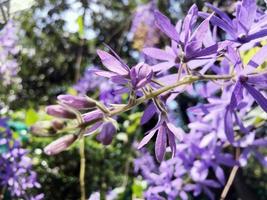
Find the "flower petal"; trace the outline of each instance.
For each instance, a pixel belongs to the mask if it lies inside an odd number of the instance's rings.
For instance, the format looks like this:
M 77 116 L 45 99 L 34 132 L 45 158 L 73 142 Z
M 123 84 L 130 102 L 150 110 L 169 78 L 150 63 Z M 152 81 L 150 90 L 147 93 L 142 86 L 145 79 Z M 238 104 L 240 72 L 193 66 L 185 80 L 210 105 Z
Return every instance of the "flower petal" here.
M 260 92 L 250 85 L 246 83 L 243 83 L 243 85 L 251 95 L 254 99 L 265 112 L 267 112 L 267 100 Z
M 159 129 L 157 136 L 155 145 L 155 149 L 156 159 L 160 162 L 162 161 L 165 155 L 167 143 L 167 136 L 166 127 L 161 126 Z
M 159 11 L 155 11 L 154 14 L 156 22 L 156 24 L 160 30 L 173 40 L 179 43 L 179 35 L 174 26 L 173 26 L 168 18 L 160 12 Z
M 115 57 L 110 54 L 106 52 L 101 50 L 97 50 L 97 53 L 101 60 L 104 66 L 109 70 L 118 74 L 123 75 L 127 75 L 129 72 L 120 61 L 115 58 Z
M 151 47 L 149 48 L 145 48 L 143 49 L 143 53 L 150 57 L 160 60 L 167 61 L 171 61 L 175 60 L 175 55 L 171 54 L 170 54 L 167 52 L 161 49 Z

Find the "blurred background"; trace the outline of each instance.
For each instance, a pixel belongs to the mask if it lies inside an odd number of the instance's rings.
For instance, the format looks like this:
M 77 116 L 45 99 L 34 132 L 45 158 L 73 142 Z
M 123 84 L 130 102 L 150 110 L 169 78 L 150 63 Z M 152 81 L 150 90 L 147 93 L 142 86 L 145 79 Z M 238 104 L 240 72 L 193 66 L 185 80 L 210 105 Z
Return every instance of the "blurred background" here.
M 153 19 L 151 7 L 155 6 L 175 22 L 183 17 L 194 2 L 202 9 L 205 1 L 179 0 L 159 0 L 154 2 L 143 0 L 70 0 L 10 1 L 1 1 L 2 7 L 8 7 L 8 14 L 2 8 L 0 45 L 10 47 L 7 57 L 2 47 L 0 53 L 2 65 L 1 69 L 0 106 L 0 114 L 2 119 L 6 118 L 7 129 L 12 131 L 12 140 L 17 141 L 22 149 L 27 150 L 27 157 L 31 159 L 31 170 L 36 173 L 35 185 L 27 189 L 27 194 L 42 194 L 46 200 L 71 200 L 80 198 L 79 179 L 79 168 L 80 163 L 78 144 L 74 145 L 67 151 L 55 156 L 48 156 L 44 154 L 42 149 L 54 139 L 54 137 L 42 137 L 31 134 L 29 127 L 38 121 L 51 119 L 44 112 L 44 106 L 55 103 L 57 95 L 64 93 L 77 94 L 87 94 L 93 97 L 99 97 L 105 103 L 125 101 L 125 96 L 115 98 L 112 92 L 115 86 L 111 85 L 108 81 L 93 74 L 92 69 L 101 68 L 100 60 L 96 56 L 96 49 L 106 49 L 104 43 L 114 49 L 130 66 L 142 59 L 146 59 L 140 52 L 143 47 L 152 46 L 162 47 L 169 42 L 157 29 L 152 23 Z M 93 199 L 142 199 L 147 184 L 134 168 L 134 160 L 143 153 L 136 150 L 136 141 L 140 141 L 145 131 L 152 127 L 157 119 L 153 119 L 146 125 L 140 128 L 140 118 L 143 112 L 142 107 L 122 116 L 118 119 L 120 126 L 120 131 L 111 145 L 105 147 L 91 138 L 86 138 L 86 193 L 88 198 Z M 267 171 L 251 158 L 248 166 L 240 171 L 229 194 L 229 199 L 248 199 L 250 194 L 256 194 L 257 199 L 262 200 L 267 199 Z M 195 96 L 181 95 L 171 107 L 176 112 L 177 124 L 186 129 L 187 118 L 185 114 L 186 108 L 200 100 Z M 232 13 L 234 8 L 234 0 L 209 1 L 220 7 L 228 13 Z M 0 184 L 1 199 L 26 199 L 23 197 L 12 197 L 11 192 Z M 259 1 L 258 5 L 265 6 L 264 1 Z M 221 189 L 215 195 L 220 196 Z M 192 198 L 195 199 L 205 199 L 205 197 Z M 6 151 L 0 147 L 2 153 Z M 0 170 L 1 176 L 5 173 Z

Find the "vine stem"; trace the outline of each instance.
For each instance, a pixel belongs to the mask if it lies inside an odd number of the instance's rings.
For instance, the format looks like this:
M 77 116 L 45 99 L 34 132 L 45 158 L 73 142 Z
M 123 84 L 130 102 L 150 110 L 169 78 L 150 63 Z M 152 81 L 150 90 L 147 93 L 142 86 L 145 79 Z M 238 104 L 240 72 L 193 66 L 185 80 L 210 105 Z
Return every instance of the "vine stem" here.
M 79 148 L 80 158 L 80 188 L 81 196 L 81 200 L 86 200 L 85 185 L 85 140 L 84 135 L 81 135 Z
M 187 76 L 185 77 L 181 80 L 171 85 L 166 86 L 152 92 L 137 99 L 136 100 L 134 104 L 129 104 L 123 107 L 116 109 L 110 111 L 108 115 L 113 116 L 124 112 L 129 110 L 138 105 L 148 100 L 156 97 L 163 93 L 171 90 L 182 85 L 190 84 L 196 81 L 203 80 L 229 80 L 233 78 L 235 76 L 231 75 L 205 75 L 195 76 L 191 75 L 193 76 Z
M 220 200 L 225 200 L 226 197 L 228 193 L 233 182 L 239 168 L 240 167 L 236 165 L 236 166 L 233 167 L 228 179 L 227 183 L 224 188 L 221 195 Z

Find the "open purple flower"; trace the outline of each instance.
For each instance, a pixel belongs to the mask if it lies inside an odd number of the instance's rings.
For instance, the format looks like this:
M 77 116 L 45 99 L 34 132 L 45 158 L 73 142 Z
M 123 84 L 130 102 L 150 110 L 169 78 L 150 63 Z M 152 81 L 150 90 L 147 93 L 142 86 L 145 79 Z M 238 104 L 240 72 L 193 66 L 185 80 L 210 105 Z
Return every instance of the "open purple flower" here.
M 214 43 L 206 42 L 206 38 L 209 37 L 210 30 L 209 23 L 210 18 L 211 20 L 212 14 L 206 19 L 198 26 L 196 28 L 196 23 L 198 15 L 198 10 L 196 6 L 197 5 L 193 5 L 188 12 L 188 13 L 183 22 L 179 21 L 175 28 L 171 23 L 169 19 L 164 15 L 158 11 L 155 11 L 155 15 L 156 23 L 161 31 L 167 35 L 172 41 L 172 46 L 165 49 L 167 50 L 163 50 L 155 48 L 146 48 L 142 51 L 147 55 L 163 62 L 153 66 L 153 70 L 156 71 L 165 70 L 171 67 L 175 66 L 179 67 L 180 63 L 188 63 L 189 61 L 196 60 L 200 61 L 204 60 L 205 62 L 214 56 L 225 47 L 225 43 Z M 204 62 L 201 63 L 204 64 Z
M 105 77 L 110 78 L 111 81 L 122 86 L 121 88 L 114 92 L 119 93 L 121 93 L 128 92 L 132 90 L 136 90 L 139 89 L 144 86 L 151 81 L 153 74 L 153 72 L 149 65 L 146 64 L 142 62 L 138 64 L 130 69 L 113 51 L 113 54 L 115 54 L 115 57 L 108 53 L 104 51 L 100 50 L 98 50 L 98 54 L 103 64 L 109 71 L 105 71 L 97 70 L 95 73 L 101 76 Z
M 167 146 L 170 146 L 172 152 L 172 156 L 174 156 L 176 151 L 176 147 L 175 138 L 179 139 L 177 140 L 182 140 L 183 134 L 183 130 L 176 127 L 171 123 L 169 121 L 166 115 L 162 114 L 161 114 L 158 121 L 157 125 L 151 130 L 148 133 L 142 140 L 139 145 L 138 148 L 139 149 L 141 148 L 149 142 L 153 136 L 157 133 L 157 136 L 155 146 L 155 152 L 157 160 L 160 162 L 162 161 L 165 155 L 166 150 Z
M 267 23 L 266 19 L 267 15 L 263 14 L 259 17 L 257 14 L 257 9 L 256 0 L 243 0 L 242 2 L 238 2 L 236 8 L 236 15 L 234 19 L 231 19 L 228 15 L 209 3 L 205 4 L 214 11 L 217 15 L 210 18 L 211 23 L 219 27 L 225 31 L 230 37 L 234 41 L 243 44 L 262 37 L 267 36 L 267 29 L 266 27 Z M 200 12 L 199 15 L 205 18 L 209 17 L 209 14 Z

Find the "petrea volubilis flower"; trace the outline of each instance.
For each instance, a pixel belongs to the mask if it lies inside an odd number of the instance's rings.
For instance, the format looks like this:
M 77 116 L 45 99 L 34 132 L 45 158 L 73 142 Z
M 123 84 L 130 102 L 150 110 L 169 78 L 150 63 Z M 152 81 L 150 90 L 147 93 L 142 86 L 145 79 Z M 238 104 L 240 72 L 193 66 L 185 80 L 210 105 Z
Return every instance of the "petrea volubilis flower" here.
M 146 64 L 142 62 L 134 66 L 130 69 L 113 51 L 113 54 L 115 54 L 115 57 L 105 51 L 99 50 L 97 52 L 103 64 L 109 71 L 96 71 L 96 75 L 97 74 L 104 77 L 110 78 L 111 81 L 118 84 L 122 85 L 122 88 L 117 91 L 117 93 L 121 93 L 139 89 L 144 86 L 151 81 L 153 74 L 153 72 L 149 65 Z
M 155 151 L 156 157 L 159 162 L 162 161 L 165 155 L 166 150 L 167 146 L 170 146 L 172 152 L 172 156 L 174 156 L 176 151 L 175 137 L 179 140 L 182 140 L 183 135 L 183 131 L 180 129 L 176 127 L 171 123 L 169 121 L 167 117 L 163 114 L 161 114 L 158 121 L 157 125 L 151 130 L 148 133 L 142 140 L 139 145 L 139 149 L 141 148 L 149 142 L 153 136 L 157 133 L 156 141 L 155 146 Z
M 243 0 L 236 4 L 236 11 L 235 18 L 231 19 L 228 15 L 219 9 L 212 5 L 208 3 L 205 4 L 215 12 L 217 16 L 212 16 L 210 20 L 212 24 L 219 27 L 225 31 L 229 36 L 232 41 L 243 44 L 251 41 L 257 39 L 267 36 L 267 32 L 266 23 L 267 25 L 266 17 L 267 17 L 265 13 L 259 16 L 258 15 L 257 10 L 256 0 Z M 200 16 L 204 17 L 208 17 L 208 13 L 200 13 Z

